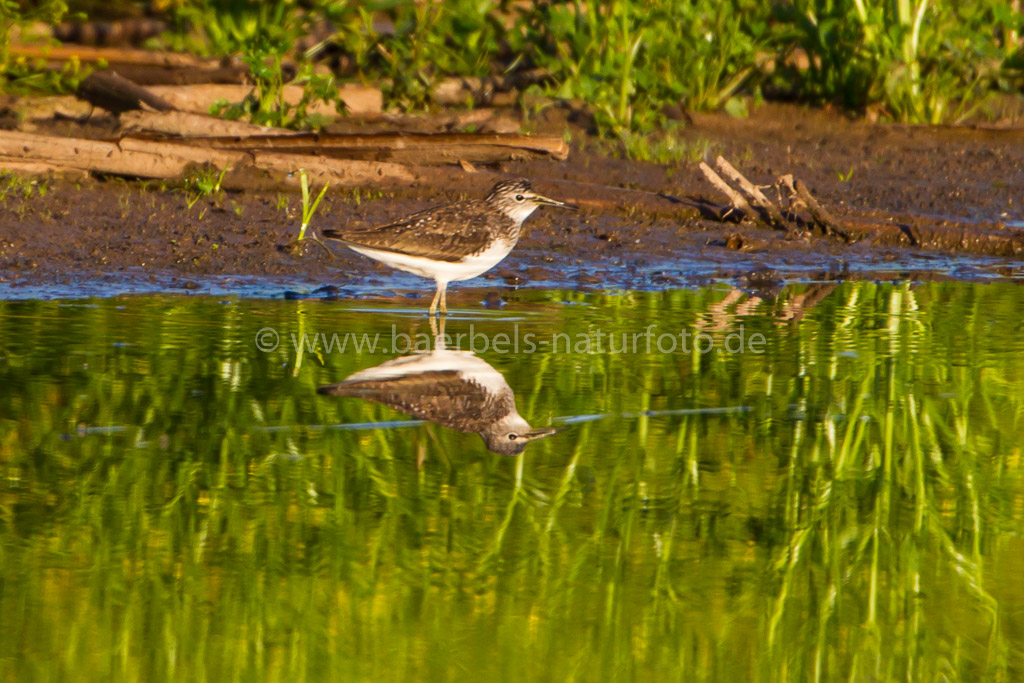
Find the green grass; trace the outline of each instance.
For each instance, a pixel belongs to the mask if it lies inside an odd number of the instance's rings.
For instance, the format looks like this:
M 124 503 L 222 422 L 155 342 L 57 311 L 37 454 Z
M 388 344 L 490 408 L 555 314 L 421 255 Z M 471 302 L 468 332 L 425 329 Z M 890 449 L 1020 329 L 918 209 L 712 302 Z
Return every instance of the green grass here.
M 613 141 L 612 153 L 617 153 L 621 150 L 627 158 L 653 162 L 665 165 L 675 165 L 681 162 L 696 163 L 711 156 L 712 143 L 707 138 L 699 137 L 693 140 L 686 140 L 677 126 L 672 126 L 661 133 L 642 133 L 626 130 L 621 132 L 616 145 Z
M 19 197 L 26 203 L 30 201 L 33 196 L 44 197 L 48 191 L 49 185 L 47 180 L 8 171 L 0 171 L 0 203 L 7 203 L 8 199 Z
M 303 169 L 299 170 L 302 199 L 302 219 L 298 239 L 300 241 L 304 239 L 307 230 L 314 216 L 321 201 L 325 195 L 329 187 L 329 183 L 325 183 L 315 198 L 311 198 L 310 188 L 306 171 Z
M 297 253 L 301 248 L 303 242 L 310 242 L 320 247 L 330 259 L 334 257 L 333 252 L 314 234 L 307 236 L 307 231 L 317 210 L 329 187 L 329 183 L 324 184 L 315 198 L 311 196 L 307 173 L 303 168 L 297 171 L 300 177 L 301 193 L 301 205 L 302 217 L 297 238 L 287 246 L 292 252 Z M 288 207 L 286 202 L 283 209 L 288 213 Z M 281 208 L 280 197 L 277 204 Z
M 184 181 L 184 189 L 187 207 L 191 210 L 199 200 L 209 197 L 219 199 L 223 180 L 228 168 L 227 166 L 219 170 L 213 166 L 208 164 L 192 170 L 186 174 Z M 200 220 L 205 213 L 205 208 L 200 215 Z

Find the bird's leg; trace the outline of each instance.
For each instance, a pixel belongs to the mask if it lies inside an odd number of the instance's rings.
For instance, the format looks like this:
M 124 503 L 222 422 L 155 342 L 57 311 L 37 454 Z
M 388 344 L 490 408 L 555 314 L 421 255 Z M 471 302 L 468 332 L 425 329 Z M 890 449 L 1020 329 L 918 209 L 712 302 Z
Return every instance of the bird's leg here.
M 442 283 L 444 284 L 439 284 L 440 302 L 440 309 L 441 313 L 445 315 L 447 314 L 446 297 L 446 291 L 447 283 Z
M 442 288 L 439 284 L 434 296 L 431 304 L 428 310 L 429 317 L 433 318 L 437 311 L 438 303 L 442 292 Z
M 430 324 L 434 342 L 434 350 L 446 350 L 445 325 L 446 318 L 442 317 L 436 318 L 432 316 L 430 318 Z

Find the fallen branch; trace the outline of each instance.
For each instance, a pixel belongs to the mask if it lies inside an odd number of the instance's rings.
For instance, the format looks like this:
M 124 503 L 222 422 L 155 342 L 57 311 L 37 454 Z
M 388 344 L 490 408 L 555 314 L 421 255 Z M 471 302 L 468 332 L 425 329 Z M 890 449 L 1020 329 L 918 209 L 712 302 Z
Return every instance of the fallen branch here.
M 789 195 L 785 215 L 780 207 L 766 197 L 761 191 L 720 155 L 716 160 L 716 166 L 744 192 L 759 212 L 754 213 L 741 194 L 726 182 L 705 163 L 701 162 L 698 167 L 713 186 L 729 198 L 731 210 L 741 210 L 752 216 L 757 214 L 768 227 L 785 230 L 789 236 L 799 235 L 802 227 L 810 224 L 817 225 L 825 236 L 834 235 L 849 243 L 854 239 L 851 233 L 814 198 L 804 184 L 789 174 L 780 177 L 775 185 L 788 189 Z M 806 209 L 810 214 L 809 221 L 797 214 L 797 209 Z M 729 212 L 720 213 L 720 220 L 725 218 Z
M 340 129 L 350 128 L 354 132 L 375 128 L 393 133 L 426 133 L 445 132 L 471 126 L 485 130 L 496 129 L 492 132 L 508 132 L 518 129 L 518 121 L 493 109 L 475 109 L 467 111 L 416 114 L 394 113 L 365 115 L 367 119 L 355 116 L 336 120 L 332 127 Z M 13 97 L 5 108 L 23 121 L 40 121 L 57 117 L 70 118 L 83 118 L 88 116 L 91 108 L 89 104 L 71 96 Z M 132 130 L 148 130 L 152 132 L 177 135 L 189 135 L 180 126 L 169 119 L 163 120 L 156 118 L 140 120 L 137 126 L 132 114 L 123 114 L 122 122 L 128 115 Z M 252 135 L 258 132 L 250 131 L 243 133 L 207 133 L 214 135 Z M 192 115 L 200 115 L 207 119 L 212 118 L 205 112 L 186 112 Z M 275 129 L 267 127 L 262 134 L 272 134 Z
M 118 73 L 140 85 L 147 86 L 170 85 L 223 84 L 241 85 L 251 83 L 250 72 L 248 66 L 236 64 L 198 67 L 169 67 L 145 65 L 119 64 L 114 65 Z
M 173 105 L 157 95 L 112 71 L 97 71 L 82 80 L 76 91 L 76 96 L 94 105 L 115 113 L 142 109 L 144 104 L 157 111 L 170 111 L 174 109 Z
M 220 137 L 279 136 L 294 135 L 294 131 L 279 128 L 260 126 L 241 121 L 232 121 L 208 115 L 183 112 L 161 112 L 132 111 L 123 113 L 120 117 L 122 128 L 125 132 L 142 131 L 187 138 L 206 137 Z
M 177 110 L 207 114 L 215 104 L 222 100 L 230 102 L 242 102 L 253 90 L 252 86 L 224 84 L 199 84 L 182 86 L 151 86 L 149 90 L 174 105 Z M 378 88 L 349 84 L 339 87 L 339 98 L 348 114 L 364 116 L 379 114 L 383 106 L 383 96 Z M 333 104 L 321 101 L 310 104 L 307 110 L 309 114 L 320 115 L 333 118 L 339 116 Z M 289 85 L 283 87 L 282 99 L 289 105 L 297 105 L 302 99 L 305 90 L 300 86 Z
M 125 130 L 153 132 L 181 137 L 201 137 L 203 145 L 216 149 L 245 151 L 251 154 L 278 151 L 294 154 L 305 154 L 338 158 L 372 160 L 424 165 L 475 163 L 491 163 L 540 157 L 549 157 L 560 160 L 568 158 L 569 146 L 560 136 L 532 136 L 517 134 L 462 134 L 458 133 L 412 134 L 381 133 L 371 134 L 335 134 L 301 133 L 270 127 L 261 127 L 246 123 L 228 121 L 205 115 L 179 112 L 160 113 L 144 112 L 127 112 L 121 117 Z
M 111 142 L 38 135 L 0 130 L 0 168 L 13 164 L 34 164 L 42 170 L 47 165 L 56 171 L 69 169 L 134 177 L 167 179 L 180 177 L 192 165 L 210 164 L 219 168 L 248 169 L 275 173 L 282 184 L 299 184 L 291 175 L 297 169 L 305 167 L 316 180 L 346 187 L 374 185 L 382 183 L 407 184 L 418 178 L 411 168 L 396 164 L 355 160 L 324 159 L 284 154 L 262 154 L 253 156 L 244 152 L 220 150 L 177 143 L 157 142 L 128 138 Z
M 753 204 L 766 214 L 768 223 L 791 234 L 795 232 L 794 228 L 785 221 L 779 208 L 764 195 L 757 186 L 752 183 L 729 163 L 724 157 L 719 156 L 716 160 L 716 166 L 745 192 Z
M 732 206 L 720 216 L 722 220 L 728 217 L 730 213 L 737 212 L 740 220 L 748 216 L 753 216 L 754 212 L 744 197 L 730 186 L 713 169 L 701 160 L 698 167 L 710 183 L 717 189 L 728 197 Z
M 840 225 L 838 220 L 834 217 L 813 197 L 806 186 L 799 180 L 794 178 L 791 173 L 780 177 L 779 182 L 802 201 L 815 222 L 822 230 L 824 234 L 836 234 L 847 242 L 853 241 L 851 235 Z
M 71 45 L 52 45 L 14 44 L 9 47 L 9 51 L 13 55 L 37 59 L 44 59 L 54 62 L 64 62 L 74 59 L 87 63 L 103 62 L 110 65 L 127 64 L 142 66 L 151 66 L 192 68 L 196 67 L 214 68 L 218 66 L 217 60 L 203 59 L 182 53 L 164 52 L 136 49 L 91 47 Z
M 455 164 L 460 162 L 483 163 L 546 157 L 562 160 L 568 157 L 569 147 L 560 136 L 532 136 L 517 134 L 393 134 L 389 133 L 340 135 L 333 134 L 296 133 L 289 135 L 255 135 L 244 137 L 221 137 L 205 139 L 202 143 L 218 149 L 246 151 L 250 153 L 262 153 L 272 151 L 323 156 L 333 158 L 375 160 L 424 165 Z

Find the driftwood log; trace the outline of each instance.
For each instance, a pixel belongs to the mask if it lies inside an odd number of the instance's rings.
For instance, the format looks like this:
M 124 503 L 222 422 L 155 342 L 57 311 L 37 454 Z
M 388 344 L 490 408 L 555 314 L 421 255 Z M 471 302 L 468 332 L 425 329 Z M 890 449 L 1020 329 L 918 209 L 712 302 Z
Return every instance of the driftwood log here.
M 274 152 L 315 155 L 325 157 L 399 162 L 409 164 L 437 165 L 442 164 L 485 163 L 546 157 L 562 160 L 568 157 L 569 145 L 559 136 L 530 136 L 518 134 L 467 134 L 457 133 L 411 134 L 395 133 L 349 134 L 298 133 L 283 129 L 256 126 L 248 123 L 227 121 L 215 117 L 179 112 L 152 112 L 134 111 L 121 116 L 123 129 L 138 132 L 148 132 L 193 139 L 194 143 L 215 149 L 244 151 L 251 154 Z M 165 137 L 154 141 L 176 142 Z
M 125 48 L 97 47 L 61 45 L 13 44 L 9 48 L 12 55 L 45 60 L 52 66 L 59 66 L 72 59 L 91 64 L 101 62 L 111 65 L 128 65 L 173 68 L 199 68 L 204 69 L 217 68 L 221 65 L 218 60 L 199 58 L 188 54 Z
M 211 163 L 219 168 L 249 166 L 254 168 L 286 173 L 302 168 L 344 186 L 369 185 L 384 178 L 409 181 L 413 176 L 405 171 L 406 165 L 379 160 L 334 158 L 329 144 L 322 148 L 314 143 L 315 136 L 285 134 L 279 137 L 271 135 L 200 140 L 151 140 L 127 137 L 111 142 L 0 131 L 0 165 L 7 163 L 53 164 L 56 169 L 73 169 L 135 177 L 172 178 L 180 176 L 190 163 Z M 450 155 L 454 163 L 470 160 L 453 153 L 473 152 L 472 135 L 410 136 L 421 138 L 442 138 L 431 143 L 422 142 L 418 154 L 425 160 L 436 162 Z M 526 136 L 483 136 L 489 138 L 479 147 L 492 152 L 499 150 L 501 158 L 508 158 L 510 151 L 523 150 L 502 139 L 512 137 L 520 144 L 528 144 L 530 139 Z M 400 136 L 381 136 L 384 142 L 401 144 Z M 273 143 L 296 137 L 300 143 L 279 145 Z M 333 140 L 358 136 L 325 136 Z M 135 112 L 133 116 L 139 119 L 149 113 Z M 162 113 L 149 116 L 168 116 Z
M 149 86 L 150 92 L 170 102 L 177 110 L 195 113 L 209 113 L 211 109 L 218 101 L 241 102 L 253 91 L 252 86 L 224 84 L 200 84 L 183 86 Z M 378 88 L 347 83 L 339 88 L 339 98 L 349 115 L 367 116 L 381 113 L 383 106 L 383 96 Z M 301 86 L 289 85 L 283 87 L 283 98 L 286 103 L 296 106 L 301 100 L 305 91 Z M 333 104 L 323 102 L 317 102 L 310 105 L 308 113 L 332 118 L 339 116 Z
M 295 135 L 293 130 L 264 126 L 260 126 L 242 121 L 232 121 L 209 115 L 175 111 L 169 112 L 132 111 L 121 114 L 119 118 L 122 130 L 127 133 L 144 132 L 184 138 L 231 137 L 286 135 Z
M 208 114 L 213 105 L 222 99 L 232 102 L 240 102 L 252 90 L 251 86 L 215 84 L 178 86 L 151 86 L 146 89 L 150 94 L 164 101 L 176 110 L 199 114 Z M 9 106 L 22 120 L 35 121 L 51 119 L 56 116 L 67 118 L 84 118 L 90 114 L 92 107 L 89 103 L 70 95 L 22 99 Z M 382 95 L 378 89 L 361 86 L 345 86 L 340 89 L 340 97 L 349 114 L 371 118 L 380 116 L 382 105 Z M 309 113 L 321 115 L 327 118 L 336 118 L 338 113 L 332 105 L 320 101 L 310 108 Z M 295 104 L 302 98 L 302 89 L 297 86 L 286 86 L 285 91 L 286 101 Z
M 545 157 L 561 160 L 568 158 L 569 146 L 560 136 L 530 136 L 518 134 L 361 134 L 345 135 L 300 133 L 287 135 L 253 135 L 242 137 L 219 137 L 203 139 L 203 145 L 222 150 L 243 150 L 251 154 L 277 152 L 320 156 L 330 158 L 373 160 L 425 165 L 456 164 L 461 162 L 484 163 Z
M 133 177 L 170 179 L 181 177 L 190 166 L 210 164 L 218 168 L 259 170 L 273 173 L 284 184 L 298 184 L 298 178 L 292 175 L 299 168 L 305 169 L 311 178 L 318 182 L 330 181 L 333 185 L 346 187 L 367 186 L 383 183 L 410 183 L 416 178 L 409 168 L 398 164 L 355 160 L 328 159 L 290 154 L 261 154 L 254 156 L 242 151 L 221 150 L 179 143 L 157 142 L 127 138 L 114 142 L 47 136 L 0 130 L 0 169 L 10 164 L 35 164 L 38 169 L 48 163 L 56 172 L 68 169 Z

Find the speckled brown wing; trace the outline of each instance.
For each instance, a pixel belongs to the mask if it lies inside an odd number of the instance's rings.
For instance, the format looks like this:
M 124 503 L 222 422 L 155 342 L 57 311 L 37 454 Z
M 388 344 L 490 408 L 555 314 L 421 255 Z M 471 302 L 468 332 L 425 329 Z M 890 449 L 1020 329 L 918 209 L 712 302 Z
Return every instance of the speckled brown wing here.
M 459 371 L 446 371 L 431 371 L 371 380 L 347 381 L 318 388 L 318 394 L 339 397 L 354 397 L 374 401 L 421 419 L 427 420 L 465 433 L 481 433 L 490 425 L 504 418 L 514 410 L 514 397 L 510 388 L 496 393 L 477 383 L 460 377 Z
M 417 213 L 390 224 L 363 229 L 322 230 L 322 236 L 349 244 L 449 262 L 456 262 L 487 247 L 495 236 L 513 237 L 516 227 L 513 221 L 500 212 L 494 211 L 484 200 L 469 200 L 443 206 Z

